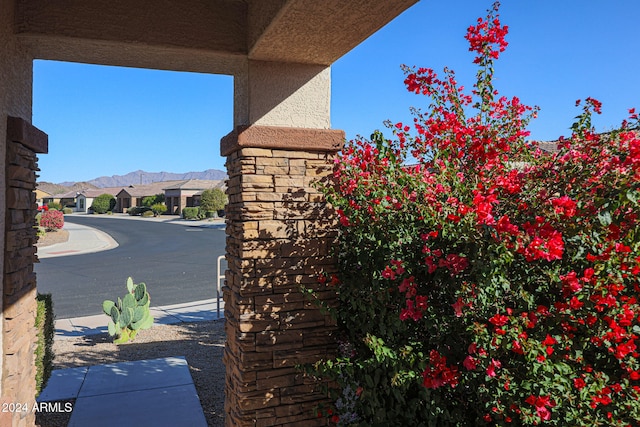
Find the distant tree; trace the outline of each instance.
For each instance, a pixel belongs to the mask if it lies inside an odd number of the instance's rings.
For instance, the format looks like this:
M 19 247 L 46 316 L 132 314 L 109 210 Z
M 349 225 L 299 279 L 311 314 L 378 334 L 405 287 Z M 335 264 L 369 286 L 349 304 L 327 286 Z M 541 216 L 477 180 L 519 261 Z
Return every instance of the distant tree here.
M 200 206 L 202 210 L 207 211 L 216 211 L 224 209 L 228 201 L 227 197 L 223 191 L 219 189 L 209 189 L 203 191 L 201 198 Z
M 102 214 L 111 211 L 115 208 L 116 201 L 113 195 L 107 194 L 101 194 L 93 200 L 91 208 L 95 213 Z
M 160 204 L 164 203 L 165 199 L 164 193 L 160 193 L 153 196 L 148 196 L 143 198 L 142 201 L 142 205 L 144 206 L 151 207 L 156 204 Z

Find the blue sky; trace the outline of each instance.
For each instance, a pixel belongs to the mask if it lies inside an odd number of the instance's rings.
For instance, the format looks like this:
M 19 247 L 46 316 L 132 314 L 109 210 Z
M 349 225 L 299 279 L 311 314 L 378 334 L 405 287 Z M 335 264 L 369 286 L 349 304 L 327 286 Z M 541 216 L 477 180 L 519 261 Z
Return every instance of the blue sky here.
M 34 61 L 34 125 L 49 134 L 49 154 L 40 155 L 40 180 L 54 182 L 87 180 L 105 175 L 123 174 L 135 170 L 179 172 L 199 171 L 211 168 L 224 170 L 224 160 L 219 153 L 219 140 L 233 128 L 233 94 L 232 77 L 42 61 Z M 637 52 L 637 18 L 640 14 L 640 0 L 503 0 L 500 14 L 503 24 L 509 25 L 509 46 L 496 65 L 496 87 L 505 97 L 517 96 L 526 104 L 540 106 L 539 118 L 530 125 L 533 139 L 550 140 L 566 134 L 578 111 L 574 101 L 591 96 L 603 102 L 603 113 L 593 121 L 597 130 L 607 130 L 618 125 L 632 107 L 640 108 L 640 56 Z M 458 0 L 438 1 L 422 0 L 332 65 L 332 128 L 345 130 L 348 140 L 382 128 L 385 120 L 410 122 L 409 107 L 427 107 L 427 98 L 405 92 L 400 64 L 428 67 L 440 72 L 445 65 L 456 71 L 459 83 L 471 89 L 476 71 L 464 36 L 466 29 L 491 6 L 492 0 Z

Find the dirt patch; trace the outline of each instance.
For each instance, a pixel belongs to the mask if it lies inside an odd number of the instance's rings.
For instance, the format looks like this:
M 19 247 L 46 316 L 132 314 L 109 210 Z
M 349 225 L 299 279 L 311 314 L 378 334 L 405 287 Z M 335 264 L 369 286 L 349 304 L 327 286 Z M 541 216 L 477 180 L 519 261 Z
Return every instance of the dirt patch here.
M 224 404 L 225 370 L 222 360 L 225 342 L 224 320 L 217 321 L 184 323 L 173 325 L 155 325 L 149 330 L 141 331 L 133 342 L 121 345 L 115 345 L 106 333 L 74 338 L 56 339 L 54 343 L 54 369 L 58 369 L 177 356 L 184 356 L 187 362 L 209 427 L 224 426 Z M 41 427 L 66 427 L 71 414 L 49 413 L 38 413 L 37 425 Z
M 45 236 L 40 236 L 36 244 L 36 247 L 42 247 L 49 246 L 55 244 L 67 242 L 69 238 L 69 231 L 62 229 L 61 230 L 46 232 Z

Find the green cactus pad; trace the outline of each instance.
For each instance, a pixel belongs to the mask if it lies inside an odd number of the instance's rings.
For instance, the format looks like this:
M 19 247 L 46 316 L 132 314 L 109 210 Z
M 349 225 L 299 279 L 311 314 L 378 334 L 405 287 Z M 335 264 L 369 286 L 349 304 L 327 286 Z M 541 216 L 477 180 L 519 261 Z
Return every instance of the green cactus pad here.
M 149 302 L 149 294 L 147 293 L 145 293 L 143 297 L 139 300 L 137 301 L 137 305 L 140 306 L 147 306 L 148 308 Z
M 147 312 L 145 316 L 138 322 L 132 323 L 131 326 L 132 330 L 148 329 L 153 326 L 153 322 L 154 320 L 152 316 Z
M 139 306 L 134 309 L 134 313 L 132 321 L 132 324 L 138 322 L 144 318 L 145 314 L 147 314 L 149 310 L 145 310 L 145 307 L 141 306 Z
M 110 336 L 112 336 L 116 335 L 117 331 L 116 326 L 114 322 L 110 320 L 108 323 L 108 332 Z
M 132 293 L 134 289 L 135 285 L 134 285 L 132 277 L 128 277 L 126 284 L 127 288 L 129 293 Z
M 133 309 L 137 306 L 137 302 L 133 294 L 127 294 L 123 299 L 122 311 L 124 311 L 124 309 L 129 308 Z
M 121 315 L 119 323 L 124 327 L 128 326 L 130 325 L 133 318 L 134 313 L 133 308 L 129 307 L 125 307 L 122 312 Z
M 110 311 L 110 315 L 112 320 L 115 324 L 119 323 L 120 317 L 120 311 L 116 308 L 118 307 L 113 306 Z
M 147 292 L 146 289 L 146 285 L 143 283 L 139 283 L 135 288 L 135 299 L 138 301 L 140 301 Z
M 106 300 L 103 302 L 102 309 L 103 307 L 103 312 L 108 315 L 111 315 L 111 310 L 115 305 L 116 304 L 112 301 L 110 300 Z

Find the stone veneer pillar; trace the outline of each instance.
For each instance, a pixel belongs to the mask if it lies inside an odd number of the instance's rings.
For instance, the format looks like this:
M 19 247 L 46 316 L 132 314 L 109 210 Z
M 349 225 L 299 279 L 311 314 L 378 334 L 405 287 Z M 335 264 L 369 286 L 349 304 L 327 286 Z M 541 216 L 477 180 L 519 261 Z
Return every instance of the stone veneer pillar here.
M 314 416 L 314 406 L 327 398 L 319 393 L 315 383 L 296 369 L 296 365 L 312 362 L 334 354 L 334 321 L 301 293 L 301 286 L 317 290 L 319 297 L 330 303 L 336 295 L 318 285 L 318 273 L 335 271 L 335 261 L 331 254 L 331 247 L 336 235 L 335 221 L 320 192 L 312 186 L 314 182 L 328 178 L 333 169 L 332 157 L 342 146 L 344 135 L 343 131 L 275 127 L 254 125 L 237 129 L 222 139 L 221 152 L 227 159 L 229 202 L 225 211 L 227 222 L 227 253 L 228 267 L 224 292 L 227 342 L 224 357 L 227 372 L 225 409 L 227 426 L 321 426 L 327 421 Z
M 33 266 L 36 259 L 35 243 L 37 239 L 34 227 L 36 210 L 35 195 L 37 163 L 36 153 L 46 153 L 48 146 L 48 136 L 20 118 L 8 117 L 7 125 L 6 176 L 6 204 L 3 297 L 2 307 L 4 344 L 3 353 L 4 361 L 2 381 L 3 397 L 12 397 L 10 403 L 19 403 L 33 405 L 36 391 L 34 355 L 36 340 L 36 330 L 34 322 L 37 308 L 36 295 L 36 280 Z M 35 423 L 35 414 L 30 411 L 23 412 L 13 412 L 11 426 L 29 426 Z

